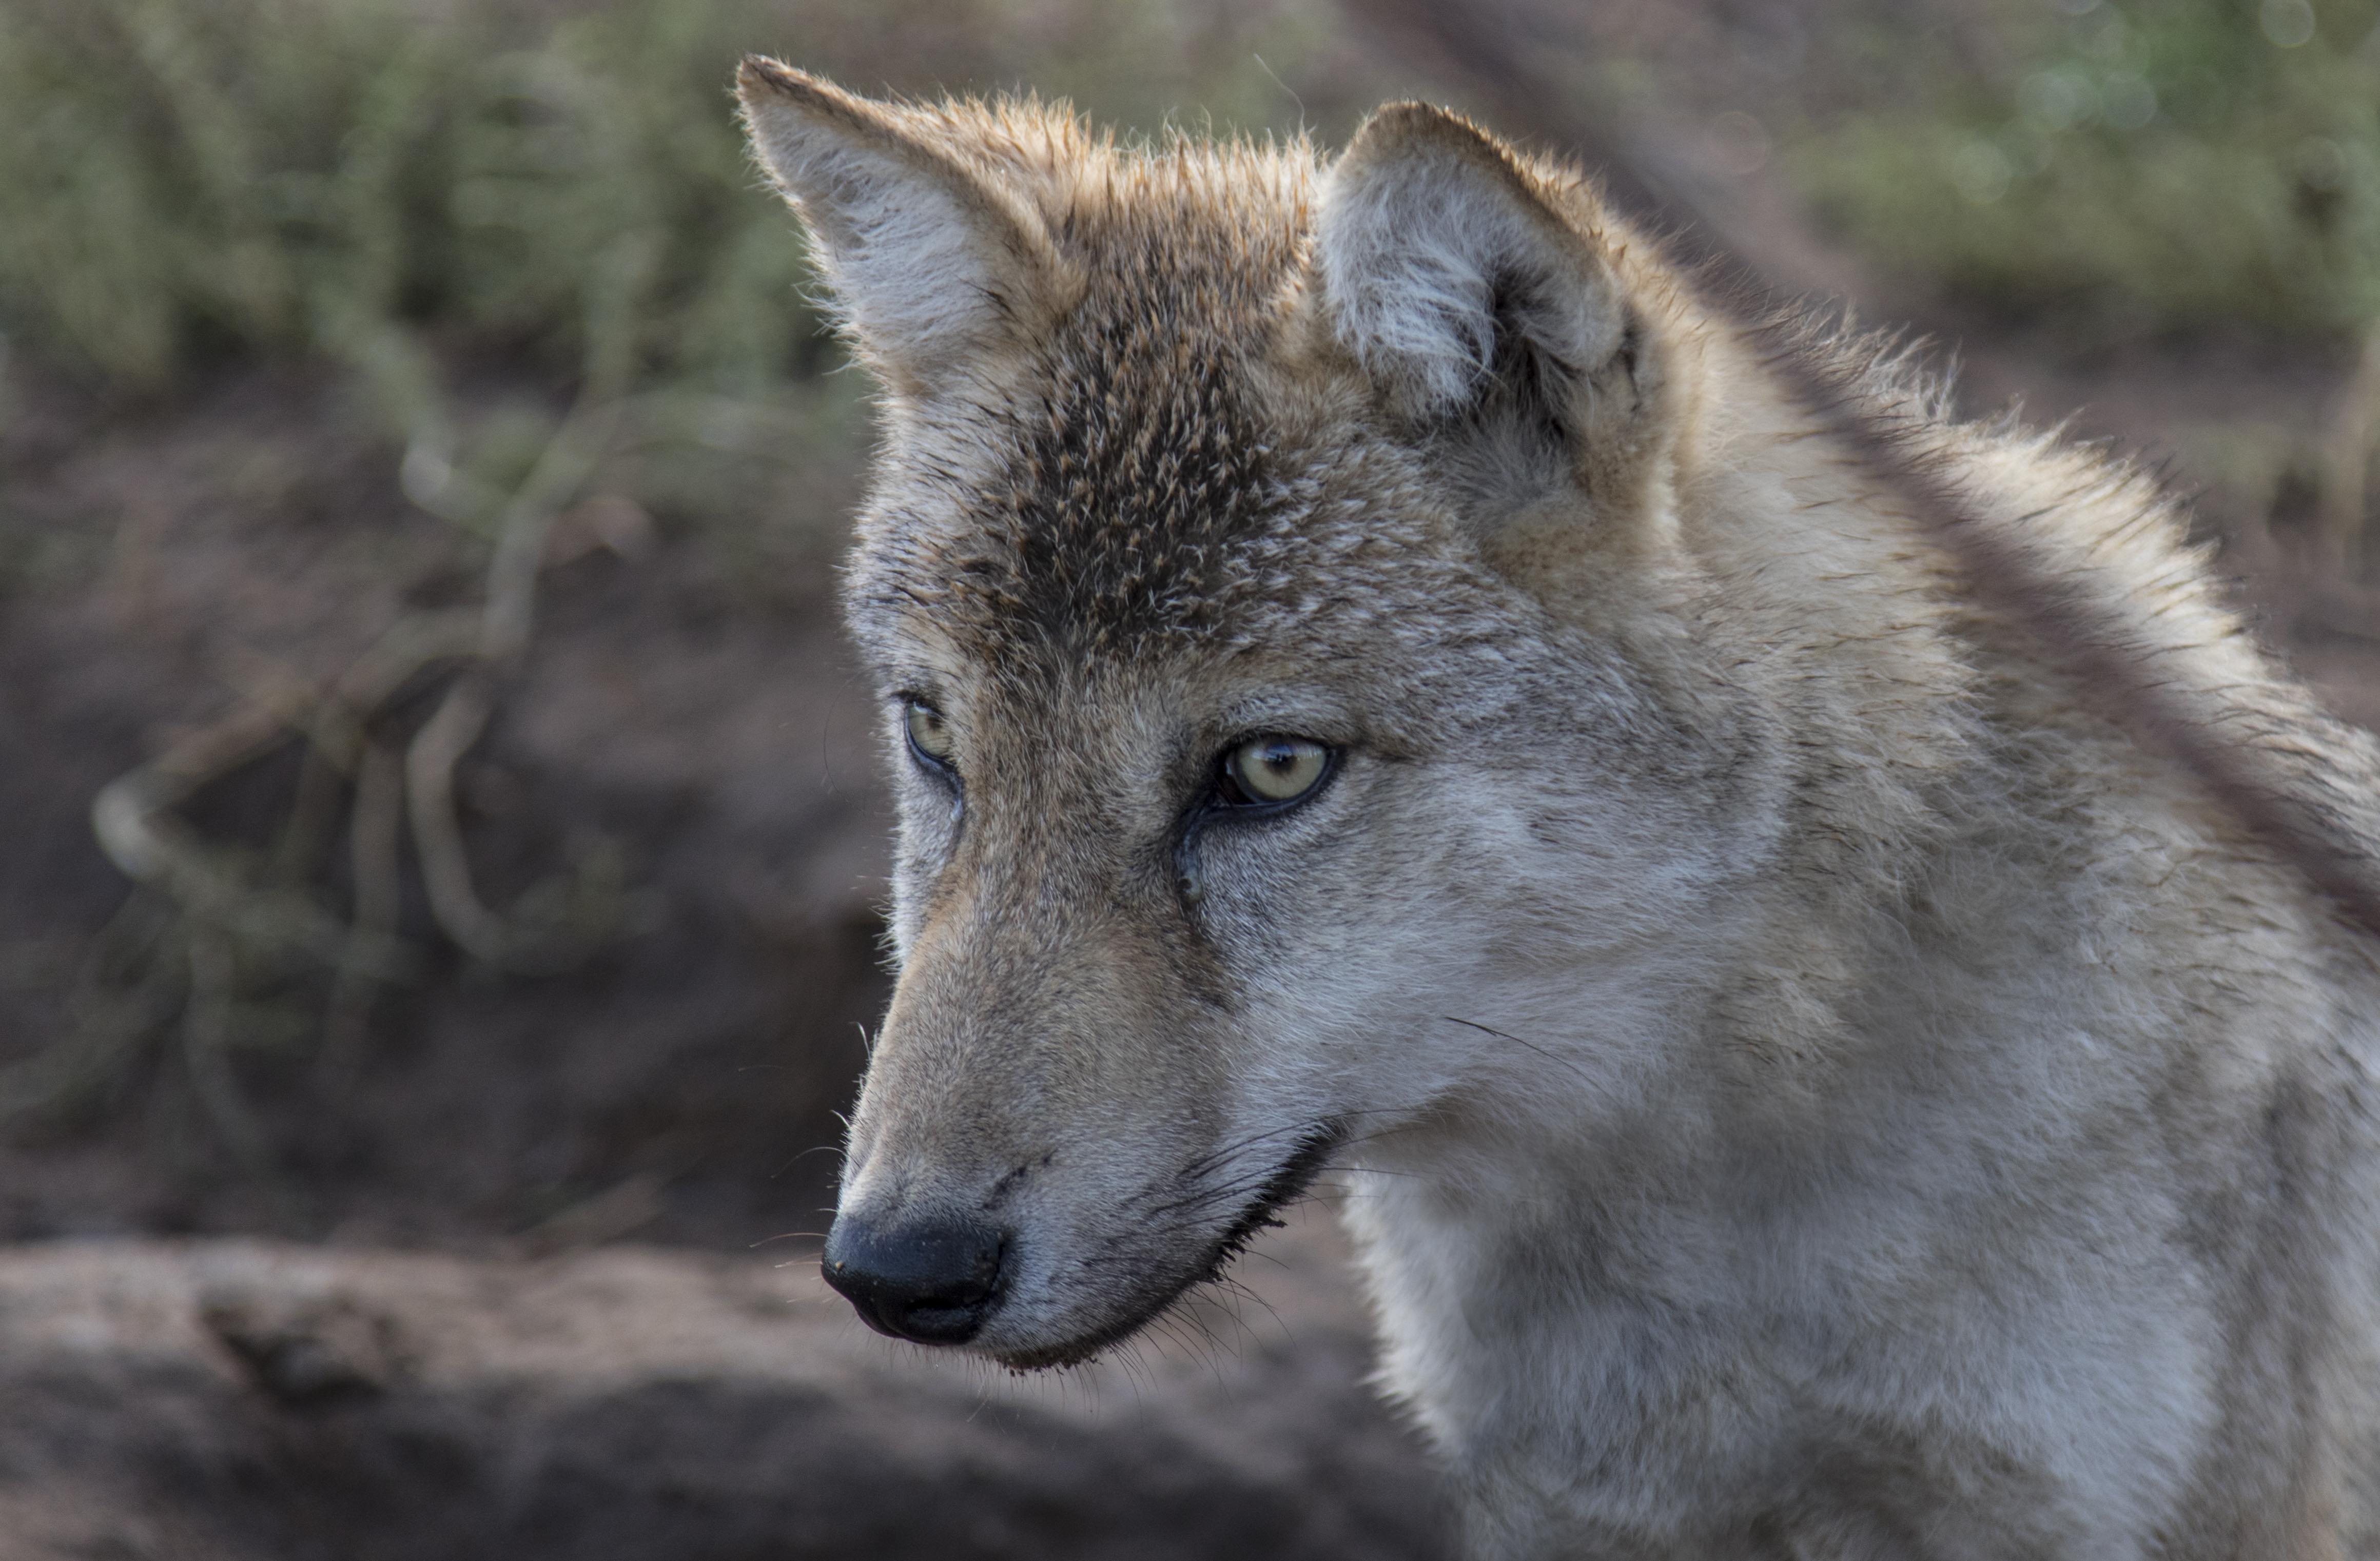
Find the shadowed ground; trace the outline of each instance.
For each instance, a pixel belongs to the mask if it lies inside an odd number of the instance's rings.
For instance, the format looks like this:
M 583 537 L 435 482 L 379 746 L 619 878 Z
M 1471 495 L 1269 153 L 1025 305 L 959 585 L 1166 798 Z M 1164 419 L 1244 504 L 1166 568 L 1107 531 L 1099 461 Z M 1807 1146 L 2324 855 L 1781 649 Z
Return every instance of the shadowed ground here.
M 818 1283 L 813 1266 L 624 1247 L 543 1263 L 238 1241 L 61 1241 L 0 1252 L 0 1555 L 15 1561 L 94 1556 L 254 1561 L 535 1558 L 1116 1557 L 1418 1558 L 1444 1554 L 1447 1531 L 1439 1488 L 1415 1439 L 1390 1421 L 1362 1384 L 1367 1349 L 1330 1232 L 1316 1218 L 1269 1244 L 1252 1266 L 1265 1302 L 1184 1320 L 1213 1330 L 1218 1347 L 1159 1350 L 1060 1377 L 1011 1380 L 868 1335 Z

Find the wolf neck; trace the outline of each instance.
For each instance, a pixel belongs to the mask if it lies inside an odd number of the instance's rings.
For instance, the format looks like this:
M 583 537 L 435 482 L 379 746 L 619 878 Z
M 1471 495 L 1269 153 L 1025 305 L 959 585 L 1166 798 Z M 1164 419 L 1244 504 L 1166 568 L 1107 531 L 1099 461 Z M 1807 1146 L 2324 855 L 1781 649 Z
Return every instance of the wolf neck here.
M 1586 1049 L 1614 1043 L 1597 1020 L 1622 1009 L 1587 982 L 1565 1005 L 1558 978 L 1472 1010 L 1527 1047 L 1425 1128 L 1380 1141 L 1344 1204 L 1383 1325 L 1383 1379 L 1462 1467 L 1515 1462 L 1592 1506 L 1597 1468 L 1675 1463 L 1675 1477 L 1655 1482 L 1686 1523 L 1696 1502 L 1745 1499 L 1688 1472 L 1759 1468 L 1765 1438 L 1814 1394 L 1862 1392 L 1828 1380 L 1856 1346 L 1917 1383 L 1916 1401 L 2007 1352 L 1982 1331 L 2067 1336 L 2042 1347 L 2049 1361 L 2099 1349 L 2071 1321 L 2095 1305 L 2128 1317 L 2134 1297 L 2091 1295 L 2078 1231 L 2112 1248 L 2180 1225 L 2180 1211 L 2136 1190 L 2119 1168 L 2158 1155 L 2147 1100 L 2177 1060 L 2155 1056 L 2156 1014 L 2100 948 L 2089 893 L 2034 876 L 2046 863 L 2024 829 L 1955 828 L 1911 853 L 1907 892 L 1864 905 L 1805 891 L 1742 911 L 1727 945 L 1661 973 L 1674 997 L 1626 1009 L 1645 1028 L 1625 1039 L 1641 1071 L 1618 1099 L 1587 1065 Z M 2155 1341 L 2147 1370 L 2188 1375 L 2187 1350 Z M 1975 1273 L 1976 1231 L 1992 1231 L 1997 1271 Z M 1715 1445 L 1691 1428 L 1731 1424 L 1743 1446 Z M 1554 1446 L 1536 1428 L 1556 1422 L 1591 1428 Z M 1973 1344 L 1972 1358 L 1948 1359 L 1931 1340 Z M 1954 1272 L 1970 1288 L 1955 1301 L 1941 1277 Z M 1566 1035 L 1550 1021 L 1566 1007 L 1576 1022 Z
M 2082 1275 L 2119 1245 L 2147 1243 L 2135 1272 L 2158 1275 L 2179 1192 L 2143 1193 L 2125 1169 L 2171 1157 L 2154 1103 L 2186 1071 L 2220 1065 L 2255 1099 L 2280 1047 L 2240 1035 L 2259 1003 L 2286 1012 L 2287 970 L 2242 971 L 2209 904 L 2248 904 L 2274 949 L 2308 947 L 2301 894 L 2211 841 L 2203 805 L 2058 688 L 2054 672 L 1971 637 L 1937 558 L 1781 416 L 1733 429 L 1680 484 L 1684 538 L 1715 609 L 1698 615 L 1705 654 L 1732 669 L 1782 741 L 1772 745 L 1775 830 L 1714 904 L 1699 942 L 1645 977 L 1658 1001 L 1614 1002 L 1609 970 L 1545 971 L 1477 994 L 1469 1013 L 1528 1047 L 1490 1062 L 1427 1124 L 1373 1144 L 1346 1208 L 1372 1277 L 1388 1342 L 1384 1377 L 1460 1458 L 1524 1430 L 1547 1392 L 1584 1404 L 1628 1456 L 1655 1457 L 1662 1425 L 1743 1414 L 1826 1373 L 1851 1329 L 1956 1339 L 1961 1326 L 2064 1331 L 2088 1354 L 2086 1313 L 2122 1316 L 2132 1297 L 2095 1294 Z M 1954 1290 L 1929 1278 L 1971 1266 L 1974 1231 L 1990 1230 L 2000 1271 L 1961 1274 L 1967 1323 L 1946 1316 Z M 1957 1376 L 1957 1362 L 1912 1356 L 1909 1370 Z M 1497 1374 L 1515 1361 L 1546 1366 L 1534 1382 Z

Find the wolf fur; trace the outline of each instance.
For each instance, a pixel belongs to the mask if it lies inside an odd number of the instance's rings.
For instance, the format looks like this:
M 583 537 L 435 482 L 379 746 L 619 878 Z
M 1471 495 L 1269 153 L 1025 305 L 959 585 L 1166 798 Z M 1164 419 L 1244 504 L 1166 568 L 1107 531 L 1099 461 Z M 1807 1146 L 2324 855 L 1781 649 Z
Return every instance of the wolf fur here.
M 882 442 L 845 588 L 850 621 L 882 696 L 901 817 L 892 919 L 901 974 L 851 1128 L 838 1222 L 954 1211 L 1003 1230 L 999 1289 L 968 1348 L 1016 1367 L 1072 1362 L 1131 1335 L 1321 1173 L 1341 1186 L 1382 1337 L 1381 1381 L 1443 1451 L 1479 1557 L 2380 1557 L 2373 1072 L 2380 981 L 2370 942 L 2188 775 L 2132 741 L 2053 656 L 1990 611 L 1904 505 L 1779 386 L 1776 344 L 1729 324 L 1579 176 L 1427 106 L 1384 108 L 1335 160 L 1303 142 L 1123 144 L 1034 102 L 876 103 L 756 58 L 741 91 L 757 155 L 803 217 L 853 343 L 883 382 Z M 2380 759 L 2242 633 L 2154 484 L 2132 467 L 2010 424 L 1961 424 L 1902 358 L 1872 342 L 1806 332 L 1791 347 L 1845 381 L 2004 547 L 2118 631 L 2183 708 L 2368 853 Z M 1210 807 L 1220 755 L 1268 732 L 1327 744 L 1337 768 L 1305 803 L 1254 819 Z M 948 723 L 946 770 L 903 751 L 913 701 Z

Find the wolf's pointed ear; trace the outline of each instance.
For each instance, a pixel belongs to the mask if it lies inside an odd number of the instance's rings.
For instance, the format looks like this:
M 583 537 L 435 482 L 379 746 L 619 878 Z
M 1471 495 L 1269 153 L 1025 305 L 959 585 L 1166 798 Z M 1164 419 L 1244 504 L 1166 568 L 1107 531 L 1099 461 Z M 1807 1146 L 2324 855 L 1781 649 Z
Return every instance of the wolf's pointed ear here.
M 1463 460 L 1467 473 L 1482 484 L 1533 483 L 1565 475 L 1597 490 L 1642 472 L 1647 435 L 1655 430 L 1662 366 L 1645 321 L 1626 295 L 1599 224 L 1600 210 L 1582 186 L 1555 184 L 1463 118 L 1420 103 L 1386 106 L 1366 123 L 1327 176 L 1318 209 L 1314 276 L 1332 330 L 1395 414 Z
M 929 386 L 970 355 L 996 349 L 1004 333 L 1031 332 L 1038 301 L 1053 281 L 1054 255 L 1045 226 L 1031 204 L 936 139 L 931 114 L 868 101 L 773 60 L 747 55 L 737 75 L 743 119 L 755 153 L 808 227 L 851 335 L 891 388 L 909 394 Z

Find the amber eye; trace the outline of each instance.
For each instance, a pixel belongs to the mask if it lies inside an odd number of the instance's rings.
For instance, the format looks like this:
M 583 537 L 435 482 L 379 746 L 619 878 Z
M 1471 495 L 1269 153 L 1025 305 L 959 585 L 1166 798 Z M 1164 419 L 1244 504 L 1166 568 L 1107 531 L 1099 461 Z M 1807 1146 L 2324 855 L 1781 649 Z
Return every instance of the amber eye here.
M 908 742 L 917 755 L 933 765 L 945 767 L 950 764 L 954 748 L 954 740 L 948 722 L 941 712 L 920 700 L 913 698 L 906 702 L 905 716 Z
M 1242 743 L 1224 756 L 1223 777 L 1227 793 L 1237 793 L 1232 800 L 1246 805 L 1275 805 L 1294 802 L 1315 790 L 1329 769 L 1332 752 L 1325 745 L 1308 739 L 1282 736 L 1266 736 Z

